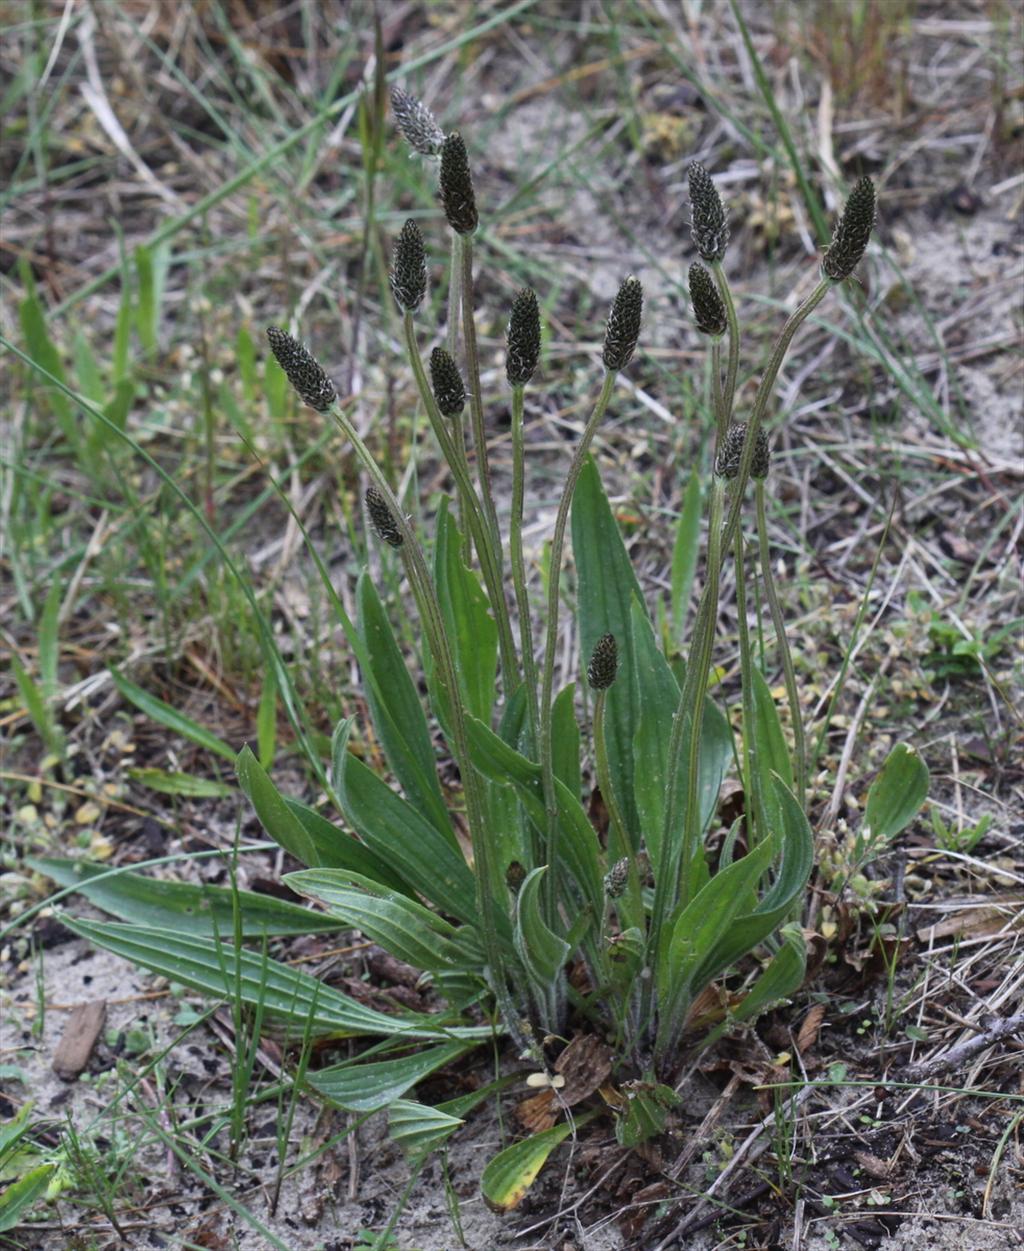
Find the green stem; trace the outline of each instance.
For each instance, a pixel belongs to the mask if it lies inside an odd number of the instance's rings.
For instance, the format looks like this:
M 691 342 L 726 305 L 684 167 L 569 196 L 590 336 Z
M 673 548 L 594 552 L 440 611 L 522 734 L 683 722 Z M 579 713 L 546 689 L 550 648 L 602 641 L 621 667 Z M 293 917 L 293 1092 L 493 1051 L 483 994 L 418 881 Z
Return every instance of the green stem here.
M 548 872 L 545 876 L 547 923 L 553 929 L 558 929 L 557 906 L 557 809 L 552 747 L 553 683 L 555 649 L 557 644 L 559 605 L 559 584 L 565 532 L 574 491 L 594 434 L 605 413 L 613 390 L 616 372 L 606 371 L 601 391 L 572 459 L 560 501 L 551 543 L 547 601 L 546 633 L 541 683 L 538 747 L 542 775 L 547 824 L 545 849 Z
M 531 615 L 523 550 L 522 531 L 525 484 L 525 458 L 523 428 L 524 402 L 524 386 L 514 386 L 512 393 L 512 494 L 509 539 L 511 566 L 519 623 L 521 660 L 526 683 L 527 703 L 532 749 L 536 750 L 539 717 L 537 683 L 537 671 L 534 653 Z
M 721 344 L 719 339 L 712 340 L 711 351 L 712 397 L 716 423 L 716 434 L 715 453 L 716 457 L 723 444 L 729 422 L 728 410 L 722 384 L 721 363 Z
M 421 547 L 389 483 L 346 414 L 335 404 L 330 412 L 352 446 L 360 462 L 386 502 L 402 538 L 401 553 L 439 679 L 453 741 L 453 753 L 462 778 L 473 857 L 481 933 L 492 986 L 498 1006 L 517 1045 L 527 1048 L 530 1044 L 519 1025 L 519 1016 L 508 988 L 508 971 L 499 933 L 497 904 L 494 896 L 495 860 L 485 821 L 485 807 L 479 777 L 471 761 L 464 709 L 442 612 Z
M 461 258 L 461 301 L 469 390 L 470 409 L 481 497 L 491 536 L 492 545 L 498 569 L 502 566 L 499 525 L 491 487 L 489 461 L 483 413 L 479 361 L 475 328 L 472 235 L 458 235 Z
M 628 882 L 622 897 L 617 901 L 616 908 L 622 928 L 642 925 L 643 903 L 638 869 L 612 782 L 605 732 L 605 710 L 607 690 L 600 690 L 596 694 L 593 716 L 595 770 L 598 785 L 609 815 L 609 868 L 623 856 L 628 856 L 630 865 Z
M 721 519 L 724 506 L 724 482 L 716 476 L 712 485 L 706 579 L 696 617 L 693 639 L 680 698 L 673 720 L 668 750 L 666 803 L 661 862 L 656 871 L 654 896 L 648 940 L 647 967 L 653 967 L 657 959 L 661 927 L 679 900 L 681 875 L 685 879 L 689 864 L 690 851 L 675 830 L 679 805 L 682 751 L 686 731 L 689 726 L 691 743 L 698 751 L 705 692 L 717 611 L 720 556 Z M 653 983 L 652 977 L 645 986 L 645 1004 L 640 1019 L 646 1023 L 650 1020 Z M 695 702 L 700 691 L 700 703 Z
M 736 573 L 736 599 L 737 627 L 740 661 L 742 704 L 742 751 L 748 848 L 753 848 L 755 839 L 763 836 L 760 828 L 761 811 L 758 779 L 752 766 L 752 758 L 758 747 L 753 741 L 754 717 L 752 674 L 753 665 L 747 620 L 745 576 L 744 540 L 742 531 L 737 529 L 734 545 L 734 558 Z
M 758 479 L 755 483 L 756 509 L 760 565 L 783 671 L 793 730 L 796 771 L 796 796 L 801 807 L 805 808 L 806 794 L 806 752 L 805 737 L 794 667 L 785 629 L 785 623 L 771 567 L 766 515 L 764 482 Z
M 834 284 L 828 279 L 822 279 L 812 293 L 794 312 L 787 321 L 774 346 L 767 366 L 758 387 L 748 421 L 746 435 L 738 473 L 733 482 L 733 491 L 726 526 L 724 545 L 726 551 L 732 543 L 736 532 L 756 443 L 756 436 L 773 390 L 778 373 L 796 330 L 819 303 Z
M 720 261 L 714 261 L 711 266 L 713 275 L 726 308 L 729 337 L 727 376 L 725 387 L 725 423 L 727 427 L 732 414 L 738 371 L 739 343 L 739 332 L 738 321 L 729 283 Z
M 517 687 L 519 679 L 519 668 L 500 568 L 495 562 L 493 549 L 488 536 L 486 522 L 470 477 L 464 451 L 455 444 L 433 396 L 419 352 L 412 314 L 406 310 L 403 321 L 407 355 L 414 373 L 419 392 L 435 435 L 456 482 L 461 512 L 469 528 L 478 556 L 483 577 L 497 625 L 506 697 Z
M 459 236 L 452 231 L 450 254 L 446 342 L 448 351 L 453 360 L 458 360 L 458 351 L 461 279 L 460 274 L 460 257 Z
M 691 723 L 687 775 L 687 788 L 681 859 L 679 867 L 679 897 L 684 906 L 689 902 L 688 884 L 691 862 L 696 854 L 700 835 L 700 800 L 698 783 L 704 700 L 706 696 L 717 616 L 722 547 L 721 532 L 725 485 L 721 479 L 716 478 L 712 488 L 708 547 L 705 621 L 700 640 L 700 653 L 695 657 L 691 657 L 684 688 L 693 685 L 689 705 Z M 666 823 L 665 838 L 670 840 L 678 798 L 678 770 L 669 780 L 669 802 Z M 670 761 L 680 753 L 678 746 L 674 754 L 670 749 Z M 678 732 L 673 724 L 673 739 Z
M 596 694 L 593 718 L 593 726 L 595 757 L 595 770 L 601 795 L 608 810 L 610 827 L 609 842 L 610 859 L 614 860 L 628 854 L 632 865 L 631 845 L 626 833 L 626 828 L 612 784 L 605 735 L 605 709 L 607 690 L 600 690 Z

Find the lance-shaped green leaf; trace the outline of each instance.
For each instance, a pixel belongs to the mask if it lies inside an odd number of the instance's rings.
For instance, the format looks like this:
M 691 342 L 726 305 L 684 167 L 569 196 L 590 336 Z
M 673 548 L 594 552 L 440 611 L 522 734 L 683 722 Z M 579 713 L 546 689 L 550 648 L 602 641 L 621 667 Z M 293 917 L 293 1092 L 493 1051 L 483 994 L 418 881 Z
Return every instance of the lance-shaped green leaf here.
M 376 854 L 346 831 L 338 827 L 314 810 L 290 798 L 285 797 L 285 807 L 300 822 L 315 847 L 319 866 L 351 870 L 406 894 L 413 894 L 413 888 L 399 873 L 393 858 L 387 859 Z
M 516 900 L 516 911 L 513 939 L 517 953 L 531 982 L 541 993 L 548 993 L 557 982 L 560 972 L 572 953 L 569 944 L 551 930 L 543 920 L 539 896 L 541 880 L 548 869 L 545 865 L 532 870 L 523 881 Z
M 577 573 L 577 609 L 581 655 L 590 656 L 598 639 L 608 631 L 615 636 L 619 655 L 619 674 L 606 699 L 605 729 L 610 775 L 628 833 L 636 849 L 641 837 L 634 787 L 634 739 L 639 725 L 640 701 L 633 652 L 631 605 L 634 597 L 643 603 L 641 591 L 593 460 L 588 460 L 580 474 L 572 504 L 572 544 Z
M 715 875 L 665 931 L 658 955 L 658 986 L 666 991 L 659 1027 L 659 1048 L 669 1051 L 678 1039 L 691 999 L 717 976 L 763 941 L 782 923 L 805 888 L 813 862 L 813 837 L 804 812 L 782 780 L 773 774 L 771 791 L 764 800 L 772 834 L 753 850 Z M 773 883 L 751 912 L 742 912 L 774 855 L 780 853 L 782 858 Z
M 323 1069 L 308 1077 L 309 1085 L 328 1101 L 344 1109 L 357 1112 L 370 1112 L 386 1107 L 432 1073 L 465 1056 L 477 1043 L 449 1042 L 432 1047 L 420 1049 L 406 1056 L 370 1061 L 354 1060 Z
M 400 866 L 402 874 L 423 895 L 441 909 L 468 923 L 476 922 L 475 884 L 472 872 L 461 853 L 427 820 L 346 748 L 348 724 L 343 722 L 335 736 L 333 778 L 344 813 L 366 844 L 375 854 Z
M 481 1178 L 481 1192 L 488 1207 L 497 1212 L 506 1212 L 515 1208 L 523 1199 L 553 1150 L 576 1130 L 593 1118 L 595 1112 L 576 1117 L 574 1123 L 568 1122 L 531 1136 L 502 1150 L 487 1163 Z
M 577 796 L 570 794 L 566 787 L 556 778 L 556 797 L 559 821 L 559 861 L 574 881 L 581 900 L 590 906 L 594 916 L 600 916 L 603 908 L 603 889 L 597 837 Z M 467 721 L 471 758 L 481 773 L 496 783 L 513 786 L 531 820 L 541 829 L 546 819 L 540 766 L 522 756 L 480 721 L 470 717 Z
M 197 798 L 225 798 L 236 794 L 235 787 L 227 783 L 189 773 L 165 770 L 155 767 L 142 767 L 127 770 L 129 777 L 143 785 L 160 793 Z
M 792 763 L 774 698 L 760 670 L 753 666 L 750 675 L 754 717 L 750 745 L 754 764 L 762 790 L 768 790 L 771 773 L 776 773 L 790 790 L 794 788 Z
M 28 865 L 63 886 L 74 887 L 98 907 L 123 920 L 200 935 L 231 935 L 234 927 L 233 894 L 229 888 L 162 880 L 79 860 L 56 858 L 29 858 Z M 338 930 L 339 921 L 291 902 L 245 890 L 237 890 L 238 914 L 244 936 L 291 935 Z
M 371 880 L 343 870 L 321 869 L 303 871 L 286 875 L 285 881 L 297 893 L 322 903 L 336 919 L 335 924 L 343 923 L 359 930 L 398 958 L 418 969 L 436 971 L 461 968 L 468 960 L 467 944 L 456 941 L 460 936 L 456 928 L 422 905 Z
M 786 1000 L 802 987 L 806 971 L 806 945 L 800 925 L 792 924 L 783 927 L 781 934 L 783 941 L 781 947 L 771 958 L 739 1003 L 729 1009 L 726 1019 L 701 1040 L 701 1048 L 710 1046 L 734 1025 L 757 1019 L 761 1014 Z
M 435 582 L 460 685 L 467 710 L 489 725 L 497 691 L 498 628 L 491 615 L 487 598 L 475 574 L 466 567 L 462 559 L 463 541 L 457 526 L 449 514 L 447 498 L 442 498 L 437 520 L 435 554 Z
M 662 864 L 662 843 L 664 834 L 669 746 L 680 695 L 675 675 L 657 647 L 653 629 L 640 601 L 635 599 L 631 607 L 631 633 L 635 688 L 638 705 L 638 723 L 633 747 L 634 761 L 635 799 L 640 828 L 657 876 Z M 703 715 L 703 729 L 698 777 L 700 805 L 700 829 L 706 829 L 716 808 L 722 781 L 733 759 L 731 731 L 723 714 L 710 699 L 705 699 Z M 680 760 L 683 777 L 679 805 L 681 811 L 685 809 L 689 734 L 685 733 Z
M 418 1162 L 444 1144 L 451 1135 L 465 1123 L 463 1119 L 442 1110 L 437 1106 L 432 1107 L 414 1100 L 394 1099 L 388 1105 L 389 1136 L 400 1148 L 410 1161 Z
M 15 1180 L 0 1193 L 0 1232 L 7 1232 L 22 1224 L 24 1216 L 35 1202 L 43 1197 L 57 1169 L 57 1164 L 48 1163 L 39 1165 Z
M 231 1001 L 237 992 L 246 1006 L 261 1006 L 267 1016 L 287 1024 L 301 1036 L 307 1022 L 315 1037 L 343 1037 L 363 1035 L 403 1036 L 428 1039 L 470 1039 L 491 1037 L 490 1027 L 448 1026 L 427 1016 L 413 1014 L 389 1015 L 375 1010 L 302 972 L 263 955 L 174 931 L 119 923 L 91 921 L 61 915 L 62 922 L 76 934 L 138 966 L 207 995 Z
M 880 772 L 870 786 L 865 807 L 863 827 L 860 839 L 864 844 L 872 845 L 880 841 L 887 841 L 903 830 L 918 812 L 927 797 L 930 777 L 927 767 L 913 748 L 905 743 L 898 743 L 890 752 Z
M 412 1100 L 397 1099 L 388 1106 L 389 1137 L 398 1144 L 411 1161 L 417 1161 L 442 1145 L 464 1122 L 464 1118 L 479 1105 L 508 1087 L 521 1081 L 521 1074 L 513 1073 L 480 1086 L 475 1090 L 431 1107 Z
M 580 733 L 575 713 L 575 683 L 569 683 L 555 698 L 552 710 L 552 742 L 554 775 L 572 795 L 580 796 L 582 787 L 581 774 Z
M 685 1005 L 706 982 L 697 983 L 697 972 L 715 963 L 712 958 L 719 949 L 730 928 L 749 903 L 752 890 L 771 862 L 772 846 L 766 841 L 715 875 L 688 905 L 677 912 L 672 924 L 664 931 L 657 967 L 657 982 L 659 989 L 664 989 L 664 1004 L 670 1008 L 664 1015 L 676 1018 L 680 1006 Z
M 251 804 L 265 830 L 279 845 L 304 864 L 314 867 L 321 864 L 319 850 L 303 824 L 290 809 L 249 747 L 245 746 L 237 756 L 236 767 L 240 786 Z
M 389 765 L 409 801 L 457 846 L 437 774 L 435 755 L 424 709 L 396 641 L 389 621 L 370 578 L 363 572 L 357 586 L 359 627 L 371 669 L 367 675 L 365 693 L 374 727 Z

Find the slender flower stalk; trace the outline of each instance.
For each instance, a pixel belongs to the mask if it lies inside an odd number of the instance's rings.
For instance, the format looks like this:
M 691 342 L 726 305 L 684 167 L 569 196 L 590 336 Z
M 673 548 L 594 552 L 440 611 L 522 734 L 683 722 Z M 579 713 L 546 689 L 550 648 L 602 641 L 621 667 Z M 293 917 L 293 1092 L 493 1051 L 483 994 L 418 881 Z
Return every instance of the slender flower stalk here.
M 532 616 L 528 592 L 522 534 L 525 487 L 524 410 L 524 385 L 513 386 L 511 412 L 512 456 L 512 485 L 509 545 L 511 568 L 519 627 L 521 661 L 526 685 L 527 710 L 531 737 L 531 747 L 535 752 L 539 725 L 538 678 L 533 639 Z
M 554 656 L 557 643 L 559 608 L 559 588 L 565 533 L 574 492 L 594 435 L 608 407 L 617 374 L 631 359 L 639 338 L 643 300 L 642 285 L 632 274 L 620 286 L 609 314 L 602 357 L 606 370 L 602 388 L 571 462 L 560 501 L 551 543 L 547 601 L 546 636 L 541 681 L 539 750 L 547 823 L 546 859 L 548 867 L 545 884 L 551 883 L 546 896 L 548 926 L 558 926 L 556 891 L 558 850 L 557 841 L 558 818 L 552 748 L 552 731 Z
M 605 724 L 607 695 L 617 676 L 618 664 L 618 649 L 614 634 L 606 633 L 595 644 L 587 669 L 587 683 L 595 693 L 593 717 L 594 761 L 597 782 L 609 816 L 608 854 L 619 856 L 605 883 L 607 895 L 616 900 L 621 924 L 625 927 L 641 924 L 643 915 L 639 876 L 630 840 L 613 785 L 606 742 Z
M 480 779 L 470 755 L 464 708 L 444 619 L 422 550 L 383 473 L 345 412 L 336 404 L 329 410 L 366 471 L 377 494 L 375 508 L 388 510 L 388 528 L 393 527 L 405 568 L 435 665 L 451 729 L 453 751 L 462 781 L 474 861 L 481 935 L 491 983 L 502 1017 L 519 1046 L 527 1049 L 531 1044 L 519 1025 L 519 1017 L 509 989 L 508 970 L 499 931 L 499 913 L 496 900 L 501 885 L 485 818 L 486 809 Z
M 785 628 L 785 621 L 771 566 L 765 503 L 765 485 L 763 477 L 755 477 L 755 492 L 759 561 L 782 667 L 791 717 L 794 741 L 796 797 L 801 807 L 805 807 L 807 761 L 805 735 L 794 666 Z
M 753 767 L 753 756 L 757 749 L 754 739 L 754 715 L 752 670 L 753 662 L 747 618 L 745 572 L 745 539 L 742 529 L 738 527 L 734 543 L 737 633 L 740 665 L 742 714 L 742 764 L 747 838 L 749 847 L 766 834 L 761 828 L 762 810 L 757 771 Z
M 461 313 L 461 253 L 458 235 L 453 232 L 450 242 L 449 269 L 449 278 L 447 302 L 446 347 L 453 359 L 458 359 L 459 325 Z
M 507 335 L 506 374 L 512 390 L 512 491 L 509 542 L 511 569 L 519 621 L 521 658 L 525 678 L 531 747 L 535 752 L 539 723 L 537 672 L 533 643 L 532 617 L 527 584 L 522 534 L 525 485 L 524 410 L 524 392 L 537 367 L 541 343 L 539 310 L 535 293 L 529 289 L 522 289 L 513 301 Z
M 543 781 L 547 824 L 545 858 L 548 868 L 545 880 L 549 927 L 558 924 L 555 890 L 557 875 L 557 831 L 558 819 L 552 750 L 552 729 L 554 658 L 557 641 L 559 609 L 559 587 L 565 535 L 573 494 L 595 432 L 606 412 L 614 386 L 616 372 L 606 371 L 601 390 L 570 464 L 558 509 L 550 548 L 545 645 L 541 676 L 538 747 Z
M 767 366 L 758 387 L 747 424 L 748 431 L 727 518 L 724 545 L 727 550 L 733 541 L 749 476 L 759 428 L 772 393 L 778 373 L 795 333 L 828 292 L 832 283 L 826 279 L 819 283 L 811 293 L 788 319 L 774 346 Z
M 716 422 L 716 430 L 715 453 L 716 457 L 724 441 L 728 426 L 729 403 L 723 390 L 721 366 L 721 343 L 719 339 L 715 339 L 711 346 L 711 371 L 712 399 Z
M 643 905 L 640 880 L 634 856 L 614 790 L 609 763 L 605 730 L 607 690 L 596 692 L 593 715 L 594 763 L 597 782 L 609 816 L 609 852 L 614 847 L 626 851 L 615 863 L 613 871 L 615 877 L 610 886 L 606 879 L 606 888 L 610 899 L 615 899 L 620 925 L 624 928 L 642 925 Z M 617 894 L 610 893 L 613 886 L 619 890 Z M 621 879 L 621 890 L 617 886 Z
M 724 390 L 726 405 L 725 409 L 726 425 L 732 414 L 737 380 L 739 352 L 739 325 L 730 286 L 721 263 L 717 261 L 712 264 L 711 271 L 725 307 L 729 339 L 728 359 L 726 379 Z
M 502 565 L 500 535 L 497 514 L 492 491 L 489 459 L 482 403 L 482 393 L 475 323 L 472 235 L 462 232 L 457 236 L 460 252 L 461 300 L 464 342 L 470 393 L 470 410 L 480 492 L 491 535 L 492 546 L 499 569 Z
M 662 920 L 674 908 L 690 901 L 690 873 L 699 806 L 694 790 L 699 762 L 699 739 L 717 609 L 719 571 L 722 551 L 730 548 L 738 527 L 746 483 L 750 475 L 760 424 L 781 365 L 795 332 L 827 293 L 832 283 L 825 278 L 790 316 L 777 340 L 756 394 L 738 466 L 732 484 L 732 495 L 724 532 L 721 528 L 724 504 L 724 480 L 716 475 L 712 491 L 707 563 L 708 573 L 697 613 L 689 662 L 670 739 L 667 766 L 668 786 L 663 840 L 666 851 L 666 870 L 657 879 L 648 940 L 648 963 L 655 959 L 659 948 Z M 682 835 L 677 829 L 682 749 L 690 726 L 691 732 L 687 780 L 688 788 Z M 650 993 L 646 994 L 641 1016 L 646 1028 L 651 1016 Z
M 481 571 L 497 624 L 502 668 L 507 692 L 514 690 L 518 683 L 519 668 L 503 586 L 501 567 L 496 563 L 487 529 L 487 524 L 471 481 L 465 456 L 455 445 L 437 405 L 426 375 L 416 340 L 415 327 L 411 312 L 405 311 L 403 325 L 406 353 L 433 431 L 455 480 L 461 508 L 479 558 Z

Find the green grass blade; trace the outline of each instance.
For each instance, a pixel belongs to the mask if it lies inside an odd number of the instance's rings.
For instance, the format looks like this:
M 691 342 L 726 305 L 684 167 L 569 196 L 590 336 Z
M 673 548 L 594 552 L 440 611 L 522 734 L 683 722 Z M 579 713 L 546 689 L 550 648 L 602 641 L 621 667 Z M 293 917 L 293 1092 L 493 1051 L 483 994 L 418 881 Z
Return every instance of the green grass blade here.
M 683 504 L 676 529 L 671 568 L 671 625 L 673 649 L 677 648 L 683 635 L 695 573 L 700 543 L 700 524 L 702 512 L 702 497 L 699 475 L 695 469 L 691 474 L 683 495 Z
M 122 696 L 151 719 L 166 728 L 211 752 L 233 762 L 237 759 L 235 750 L 212 733 L 162 700 L 132 682 L 115 669 L 110 669 L 111 678 Z

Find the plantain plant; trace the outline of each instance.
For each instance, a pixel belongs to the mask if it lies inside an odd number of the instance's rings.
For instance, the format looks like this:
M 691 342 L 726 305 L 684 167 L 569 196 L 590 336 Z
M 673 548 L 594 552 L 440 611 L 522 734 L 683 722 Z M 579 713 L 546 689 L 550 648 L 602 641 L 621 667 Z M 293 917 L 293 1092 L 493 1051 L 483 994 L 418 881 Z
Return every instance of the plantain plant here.
M 580 1032 L 607 1046 L 611 1105 L 621 1142 L 634 1143 L 659 1130 L 683 1059 L 797 991 L 806 971 L 800 917 L 814 856 L 801 700 L 771 566 L 764 505 L 771 458 L 766 424 L 780 366 L 798 328 L 830 292 L 848 280 L 865 252 L 876 214 L 871 181 L 857 183 L 837 223 L 818 282 L 781 329 L 749 409 L 736 420 L 739 327 L 724 263 L 729 236 L 726 211 L 710 177 L 699 163 L 689 169 L 692 233 L 700 258 L 689 274 L 696 327 L 708 338 L 716 435 L 701 594 L 688 641 L 656 628 L 589 450 L 640 340 L 643 292 L 637 277 L 624 278 L 608 315 L 590 414 L 564 473 L 541 605 L 529 595 L 522 529 L 527 470 L 522 424 L 543 344 L 537 296 L 523 289 L 510 305 L 505 372 L 511 416 L 512 502 L 503 534 L 490 471 L 476 326 L 474 247 L 478 213 L 466 144 L 458 133 L 445 135 L 421 103 L 397 90 L 395 113 L 412 147 L 439 160 L 440 198 L 451 234 L 448 323 L 442 345 L 421 315 L 429 278 L 425 244 L 416 222 L 406 221 L 394 245 L 391 278 L 408 365 L 453 489 L 431 517 L 408 513 L 314 355 L 283 328 L 268 329 L 271 352 L 303 402 L 334 422 L 365 474 L 365 515 L 407 592 L 391 610 L 409 614 L 422 646 L 422 673 L 410 673 L 391 617 L 368 571 L 358 578 L 355 622 L 334 602 L 361 670 L 370 722 L 394 784 L 372 771 L 354 747 L 364 729 L 345 719 L 334 732 L 328 785 L 342 824 L 281 795 L 248 747 L 236 760 L 240 784 L 270 837 L 307 867 L 285 880 L 320 908 L 308 920 L 357 930 L 423 973 L 445 1008 L 433 1014 L 380 1013 L 242 944 L 247 935 L 296 932 L 301 910 L 236 891 L 229 900 L 204 894 L 182 926 L 180 898 L 155 897 L 143 878 L 91 879 L 80 887 L 133 924 L 72 920 L 74 930 L 188 986 L 258 1005 L 265 1021 L 284 1021 L 314 1037 L 376 1036 L 370 1055 L 305 1074 L 310 1088 L 357 1113 L 390 1106 L 393 1134 L 417 1158 L 446 1138 L 491 1087 L 432 1109 L 405 1097 L 419 1081 L 501 1031 L 549 1080 L 559 1041 Z M 873 789 L 865 840 L 875 845 L 905 827 L 924 799 L 928 774 L 914 751 L 900 745 Z M 708 691 L 719 639 L 721 570 L 735 561 L 741 721 L 736 731 Z M 484 1174 L 485 1195 L 498 1207 L 511 1206 L 524 1178 L 571 1129 L 572 1117 L 500 1155 Z M 748 640 L 747 596 L 757 577 L 763 582 L 786 698 L 789 733 Z M 559 673 L 563 568 L 569 531 L 576 573 L 576 628 L 587 663 L 581 675 Z M 734 769 L 742 785 L 745 811 L 719 839 L 717 796 Z

